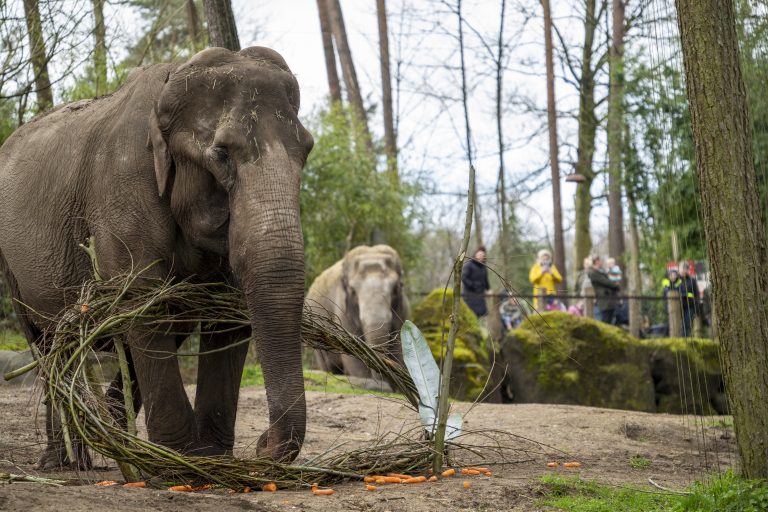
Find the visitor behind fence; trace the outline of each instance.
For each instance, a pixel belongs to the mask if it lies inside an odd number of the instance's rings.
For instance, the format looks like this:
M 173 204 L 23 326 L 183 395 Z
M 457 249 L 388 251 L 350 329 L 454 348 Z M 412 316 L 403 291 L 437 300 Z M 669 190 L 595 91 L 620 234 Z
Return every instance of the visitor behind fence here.
M 596 303 L 600 313 L 600 320 L 609 324 L 613 324 L 617 302 L 617 296 L 620 285 L 611 280 L 603 268 L 603 261 L 600 256 L 593 256 L 593 265 L 588 274 L 594 290 L 596 299 Z
M 675 269 L 669 269 L 667 278 L 663 280 L 663 294 L 666 299 L 670 290 L 674 290 L 678 292 L 680 299 L 683 333 L 683 337 L 690 337 L 692 334 L 692 321 L 694 316 L 700 313 L 698 284 L 695 278 L 691 274 L 691 270 L 687 261 L 680 262 L 680 272 Z M 669 309 L 665 300 L 665 308 L 669 316 Z M 667 333 L 669 333 L 669 322 L 667 325 Z
M 546 296 L 553 296 L 556 294 L 556 285 L 562 281 L 562 277 L 557 269 L 552 262 L 552 254 L 547 250 L 542 250 L 538 252 L 537 262 L 530 268 L 529 276 L 529 280 L 533 285 L 533 291 L 535 308 L 540 311 L 545 309 L 547 305 L 551 306 L 556 299 L 553 297 L 549 297 L 545 303 L 541 303 L 540 295 L 543 288 Z
M 588 288 L 592 288 L 592 285 L 588 275 L 589 272 L 592 267 L 592 256 L 586 256 L 583 261 L 583 269 L 578 273 L 576 283 L 576 287 L 575 289 L 579 296 L 584 297 L 586 296 L 586 291 Z
M 465 263 L 462 270 L 462 298 L 467 305 L 475 314 L 479 318 L 487 315 L 487 308 L 485 294 L 490 288 L 488 277 L 487 269 L 485 265 L 486 257 L 486 251 L 484 246 L 480 246 L 476 250 L 472 259 Z

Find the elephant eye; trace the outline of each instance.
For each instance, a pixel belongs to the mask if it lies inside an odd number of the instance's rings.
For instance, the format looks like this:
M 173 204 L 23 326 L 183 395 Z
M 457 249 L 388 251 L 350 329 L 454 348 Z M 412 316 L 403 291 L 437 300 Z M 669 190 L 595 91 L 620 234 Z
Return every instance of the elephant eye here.
M 227 148 L 220 146 L 213 146 L 211 149 L 212 156 L 220 162 L 225 162 L 229 160 L 229 154 Z

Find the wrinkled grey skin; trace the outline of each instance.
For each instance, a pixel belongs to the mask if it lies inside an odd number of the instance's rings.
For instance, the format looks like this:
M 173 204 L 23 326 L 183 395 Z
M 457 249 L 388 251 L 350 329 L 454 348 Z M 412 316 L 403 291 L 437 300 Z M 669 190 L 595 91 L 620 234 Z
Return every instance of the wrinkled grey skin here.
M 76 246 L 93 234 L 101 273 L 111 277 L 159 260 L 150 276 L 223 280 L 243 288 L 251 315 L 253 336 L 264 371 L 270 426 L 257 443 L 259 454 L 289 460 L 296 456 L 304 439 L 306 414 L 301 364 L 300 322 L 303 298 L 304 265 L 299 210 L 300 173 L 314 141 L 298 120 L 299 91 L 297 82 L 279 53 L 256 46 L 236 53 L 220 48 L 205 49 L 183 65 L 159 64 L 134 71 L 120 90 L 107 97 L 60 106 L 20 128 L 0 150 L 0 262 L 14 297 L 42 313 L 54 314 L 67 303 L 62 288 L 83 283 L 92 273 L 89 257 Z M 146 350 L 174 352 L 182 340 L 173 336 L 149 335 L 138 328 L 128 335 L 139 406 L 144 403 L 149 440 L 187 453 L 215 455 L 232 453 L 238 392 L 247 344 L 200 357 L 194 409 L 184 391 L 176 358 L 158 358 Z M 48 446 L 39 464 L 45 469 L 70 464 L 88 466 L 87 456 L 80 446 L 78 461 L 68 461 L 49 408 Z M 221 347 L 251 334 L 246 330 L 228 335 L 201 333 L 201 352 Z M 18 310 L 27 337 L 34 344 L 45 326 L 39 318 Z M 115 381 L 107 393 L 121 400 L 121 381 Z
M 409 316 L 409 305 L 403 291 L 402 269 L 399 256 L 394 249 L 386 245 L 360 246 L 352 249 L 343 258 L 318 276 L 307 293 L 306 304 L 315 312 L 329 318 L 337 318 L 343 327 L 353 334 L 363 336 L 367 344 L 374 345 L 385 344 L 388 351 L 397 359 L 401 359 L 401 350 L 398 343 L 391 340 L 398 334 L 403 323 Z M 359 360 L 350 356 L 316 351 L 316 361 L 324 371 L 359 377 L 377 377 Z

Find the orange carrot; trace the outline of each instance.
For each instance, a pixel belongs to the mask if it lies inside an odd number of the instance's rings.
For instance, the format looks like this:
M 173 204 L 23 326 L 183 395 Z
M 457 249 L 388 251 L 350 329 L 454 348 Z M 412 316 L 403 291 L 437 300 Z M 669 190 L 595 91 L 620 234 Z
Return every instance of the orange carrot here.
M 385 479 L 385 477 L 378 477 L 373 481 L 377 484 L 385 484 L 387 483 Z
M 413 478 L 409 475 L 402 474 L 396 473 L 388 473 L 387 476 L 390 477 L 394 477 L 399 478 L 402 480 Z
M 267 492 L 275 492 L 277 491 L 277 487 L 275 483 L 273 481 L 262 486 L 262 491 Z
M 81 314 L 85 314 L 88 313 L 89 309 L 89 305 L 86 303 L 87 304 L 82 304 L 80 307 L 80 312 Z
M 480 473 L 481 472 L 474 469 L 469 469 L 465 468 L 461 470 L 461 474 L 468 475 L 479 475 Z
M 211 486 L 210 484 L 204 484 L 193 488 L 192 490 L 195 491 L 203 491 L 208 490 L 212 487 Z
M 438 480 L 437 476 L 433 476 L 435 475 L 431 476 L 428 480 L 430 482 L 434 482 Z
M 427 480 L 425 476 L 417 476 L 419 477 L 414 477 L 403 480 L 402 479 L 402 483 L 407 484 L 422 483 L 427 481 L 425 480 Z
M 178 486 L 173 486 L 168 488 L 169 491 L 180 492 L 190 492 L 193 490 L 191 485 L 176 485 Z
M 451 468 L 446 470 L 441 473 L 443 477 L 449 477 L 455 475 L 456 472 L 455 469 Z
M 315 488 L 311 491 L 316 495 L 332 495 L 335 491 L 332 489 L 319 489 Z
M 375 476 L 365 476 L 363 480 L 364 480 L 365 483 L 369 483 L 376 482 L 374 481 L 378 478 Z
M 138 481 L 140 482 L 130 482 L 126 483 L 121 487 L 128 488 L 145 488 L 146 486 L 146 482 L 142 481 Z
M 108 480 L 103 480 L 105 481 L 101 481 L 94 484 L 96 486 L 104 487 L 111 486 L 117 484 L 117 482 L 116 481 Z
M 491 471 L 487 471 L 483 473 L 484 475 L 485 476 L 490 477 L 492 476 L 492 472 Z
M 468 467 L 465 469 L 470 470 L 474 470 L 479 472 L 480 473 L 484 473 L 489 472 L 491 471 L 487 468 L 481 467 Z
M 559 464 L 556 462 L 549 462 L 548 464 L 547 462 L 547 467 L 550 468 L 554 468 L 558 467 Z
M 465 489 L 469 489 L 471 486 L 470 482 L 466 481 L 464 481 L 463 484 L 463 488 Z
M 377 489 L 377 487 L 373 485 L 366 485 L 366 490 L 369 491 L 376 491 Z
M 249 487 L 247 486 L 245 487 L 244 487 L 242 492 L 245 493 L 249 493 L 253 490 Z
M 563 464 L 563 466 L 566 468 L 577 468 L 581 466 L 582 465 L 578 462 L 568 462 Z

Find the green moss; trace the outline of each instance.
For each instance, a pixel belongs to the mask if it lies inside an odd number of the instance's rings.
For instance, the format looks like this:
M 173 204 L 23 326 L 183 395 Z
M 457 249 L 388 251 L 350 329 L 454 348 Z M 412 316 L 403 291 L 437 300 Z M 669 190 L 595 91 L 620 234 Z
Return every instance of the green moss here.
M 517 402 L 567 403 L 649 411 L 655 410 L 652 378 L 647 354 L 637 340 L 619 328 L 589 319 L 560 312 L 548 312 L 531 316 L 504 341 L 505 362 L 514 364 L 509 373 L 515 373 L 513 387 Z
M 476 317 L 465 303 L 461 301 L 456 342 L 454 353 L 454 364 L 451 381 L 451 396 L 461 400 L 473 400 L 481 393 L 489 374 L 489 359 L 484 336 Z M 413 310 L 413 321 L 424 335 L 436 360 L 440 361 L 444 352 L 441 350 L 450 328 L 450 317 L 453 300 L 453 290 L 439 288 L 434 290 L 420 303 Z

